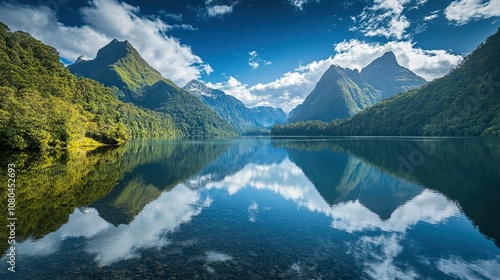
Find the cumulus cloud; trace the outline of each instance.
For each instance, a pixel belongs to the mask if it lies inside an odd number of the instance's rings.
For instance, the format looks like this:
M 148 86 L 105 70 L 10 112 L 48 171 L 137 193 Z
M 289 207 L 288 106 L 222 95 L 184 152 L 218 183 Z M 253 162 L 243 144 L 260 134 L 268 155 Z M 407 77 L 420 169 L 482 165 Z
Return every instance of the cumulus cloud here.
M 456 0 L 451 3 L 444 11 L 446 19 L 455 23 L 458 25 L 462 25 L 475 20 L 500 16 L 500 0 L 492 0 L 485 2 L 481 0 Z
M 334 58 L 334 63 L 344 67 L 360 70 L 376 58 L 381 56 L 388 51 L 392 51 L 396 56 L 398 63 L 404 67 L 409 69 L 429 81 L 447 74 L 450 70 L 458 65 L 462 62 L 463 57 L 451 53 L 445 50 L 426 50 L 415 47 L 415 43 L 408 41 L 391 41 L 384 44 L 363 42 L 355 39 L 344 41 L 335 46 L 336 54 Z
M 235 97 L 247 105 L 259 103 L 259 97 L 251 93 L 248 85 L 242 83 L 234 77 L 230 76 L 226 82 L 212 83 L 206 83 L 207 86 L 214 89 L 218 89 L 223 91 L 227 94 L 231 95 Z
M 399 40 L 408 37 L 406 29 L 410 27 L 410 22 L 403 13 L 406 7 L 417 8 L 427 2 L 426 0 L 374 0 L 372 5 L 366 7 L 358 17 L 353 17 L 352 20 L 356 25 L 349 30 L 354 31 L 360 31 L 367 37 L 382 36 L 388 38 L 394 38 Z
M 199 78 L 203 72 L 211 68 L 198 56 L 194 54 L 189 46 L 181 44 L 179 40 L 166 34 L 172 28 L 181 28 L 191 30 L 196 29 L 189 25 L 170 25 L 158 17 L 141 16 L 139 8 L 114 0 L 110 1 L 100 0 L 91 0 L 88 5 L 80 10 L 85 25 L 79 27 L 67 26 L 59 22 L 54 11 L 47 7 L 4 3 L 0 3 L 0 19 L 14 30 L 22 30 L 30 33 L 36 38 L 56 48 L 62 57 L 73 62 L 81 54 L 91 57 L 95 57 L 97 50 L 107 44 L 114 38 L 131 42 L 145 60 L 166 77 L 172 79 L 175 83 L 184 84 L 189 80 Z M 178 15 L 173 17 L 182 18 Z

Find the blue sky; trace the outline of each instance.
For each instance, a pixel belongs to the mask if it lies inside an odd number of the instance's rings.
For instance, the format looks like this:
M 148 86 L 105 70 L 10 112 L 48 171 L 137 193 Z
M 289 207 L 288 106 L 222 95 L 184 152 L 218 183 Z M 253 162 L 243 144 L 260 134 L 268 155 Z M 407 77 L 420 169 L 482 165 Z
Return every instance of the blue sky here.
M 249 106 L 264 105 L 280 107 L 287 111 L 301 103 L 330 64 L 360 69 L 389 49 L 395 53 L 399 63 L 428 80 L 442 76 L 461 62 L 463 57 L 473 50 L 500 26 L 500 0 L 483 1 L 479 0 L 375 0 L 353 1 L 313 0 L 188 0 L 142 1 L 92 0 L 88 1 L 58 0 L 0 2 L 0 20 L 12 29 L 30 32 L 34 37 L 58 49 L 64 61 L 73 62 L 81 53 L 93 58 L 99 49 L 114 38 L 130 41 L 147 61 L 165 76 L 181 86 L 191 79 L 200 79 L 209 86 L 220 89 L 237 97 Z

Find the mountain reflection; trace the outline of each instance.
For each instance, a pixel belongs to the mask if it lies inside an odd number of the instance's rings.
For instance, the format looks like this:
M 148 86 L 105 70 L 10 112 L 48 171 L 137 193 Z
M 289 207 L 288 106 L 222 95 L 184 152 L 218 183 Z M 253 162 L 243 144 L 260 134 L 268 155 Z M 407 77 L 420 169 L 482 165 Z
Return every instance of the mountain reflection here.
M 131 260 L 139 262 L 145 255 L 168 267 L 182 267 L 193 272 L 192 264 L 201 265 L 209 276 L 221 269 L 220 264 L 225 262 L 227 267 L 250 262 L 249 256 L 269 263 L 277 253 L 284 253 L 281 265 L 288 265 L 283 275 L 293 278 L 300 274 L 304 278 L 332 277 L 332 261 L 338 277 L 359 276 L 378 279 L 439 277 L 478 278 L 497 278 L 500 267 L 500 255 L 494 244 L 479 233 L 476 226 L 491 238 L 498 242 L 496 218 L 499 208 L 488 195 L 496 195 L 500 152 L 499 145 L 485 140 L 464 142 L 456 140 L 395 140 L 345 139 L 313 141 L 258 139 L 236 139 L 214 141 L 132 142 L 125 147 L 70 157 L 81 161 L 56 159 L 57 168 L 72 179 L 63 196 L 78 197 L 86 190 L 82 183 L 95 182 L 87 187 L 97 191 L 100 181 L 105 188 L 86 200 L 81 198 L 64 209 L 67 219 L 59 224 L 58 229 L 27 236 L 18 246 L 25 259 L 41 257 L 49 259 L 74 246 L 74 254 L 82 254 L 81 259 L 100 267 L 113 267 L 123 263 L 126 271 Z M 416 152 L 431 151 L 421 162 L 401 172 L 401 158 Z M 481 159 L 483 167 L 467 165 L 479 163 L 479 159 L 465 159 L 468 148 Z M 82 168 L 75 175 L 62 167 L 81 167 L 82 163 L 89 170 Z M 35 181 L 34 173 L 27 172 L 23 176 L 27 182 Z M 268 258 L 256 248 L 269 248 Z M 94 173 L 89 165 L 93 163 L 102 174 Z M 83 173 L 83 182 L 73 179 Z M 45 170 L 44 178 L 56 171 Z M 482 177 L 470 178 L 476 171 Z M 486 211 L 479 214 L 475 207 Z M 38 172 L 45 169 L 31 167 Z M 60 203 L 55 195 L 53 203 Z M 199 275 L 186 273 L 185 277 Z

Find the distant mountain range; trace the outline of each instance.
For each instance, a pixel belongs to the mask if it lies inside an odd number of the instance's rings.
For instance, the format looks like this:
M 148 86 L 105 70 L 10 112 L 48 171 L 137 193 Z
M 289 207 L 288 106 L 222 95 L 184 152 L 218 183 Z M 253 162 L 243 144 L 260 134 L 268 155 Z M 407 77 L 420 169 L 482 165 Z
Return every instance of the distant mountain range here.
M 282 124 L 286 122 L 286 115 L 281 108 L 263 107 L 248 108 L 238 99 L 230 95 L 225 94 L 223 91 L 209 88 L 201 82 L 193 80 L 184 86 L 184 90 L 199 98 L 203 103 L 212 109 L 221 117 L 227 121 L 241 133 L 252 131 L 261 128 L 269 128 L 276 124 Z
M 76 75 L 93 79 L 102 83 L 106 86 L 111 87 L 123 102 L 131 102 L 142 107 L 169 114 L 172 118 L 176 126 L 185 135 L 200 135 L 204 136 L 219 135 L 230 135 L 235 134 L 234 128 L 222 118 L 196 98 L 179 87 L 169 80 L 163 77 L 143 59 L 135 48 L 127 41 L 119 41 L 115 39 L 99 50 L 95 59 L 79 59 L 72 65 L 67 66 L 69 70 Z
M 257 106 L 250 109 L 256 119 L 259 126 L 265 128 L 270 128 L 276 124 L 284 124 L 287 120 L 287 116 L 285 112 L 281 108 L 277 108 L 266 106 Z
M 276 135 L 377 135 L 400 136 L 473 136 L 500 135 L 500 56 L 500 30 L 491 36 L 473 52 L 465 58 L 464 62 L 445 76 L 435 80 L 417 89 L 396 95 L 360 112 L 348 120 L 334 121 L 330 123 L 312 122 L 282 126 L 275 126 L 272 131 Z
M 312 120 L 318 120 L 327 122 L 337 119 L 345 119 L 378 102 L 395 94 L 416 88 L 426 83 L 424 79 L 398 64 L 396 58 L 392 52 L 387 52 L 383 56 L 376 59 L 360 71 L 348 69 L 333 65 L 326 71 L 313 90 L 306 98 L 303 103 L 290 112 L 288 122 L 292 122 Z

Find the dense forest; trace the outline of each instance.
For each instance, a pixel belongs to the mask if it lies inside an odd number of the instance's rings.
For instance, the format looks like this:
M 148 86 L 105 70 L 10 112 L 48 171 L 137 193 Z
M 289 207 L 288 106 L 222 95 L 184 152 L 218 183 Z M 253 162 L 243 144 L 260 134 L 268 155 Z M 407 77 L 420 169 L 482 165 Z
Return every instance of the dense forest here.
M 318 121 L 299 122 L 286 125 L 275 125 L 272 130 L 272 135 L 323 135 L 328 136 L 341 135 L 404 136 L 475 136 L 500 135 L 500 67 L 500 56 L 500 32 L 491 36 L 464 60 L 462 64 L 445 76 L 435 80 L 417 89 L 394 96 L 366 109 L 346 120 L 334 120 L 329 123 Z
M 96 82 L 86 78 L 78 78 L 70 73 L 61 63 L 57 50 L 42 43 L 23 32 L 11 32 L 7 26 L 0 22 L 0 148 L 13 150 L 61 148 L 84 145 L 94 145 L 98 143 L 111 144 L 120 143 L 130 138 L 159 137 L 173 137 L 181 135 L 169 115 L 141 108 L 121 102 L 111 90 Z

